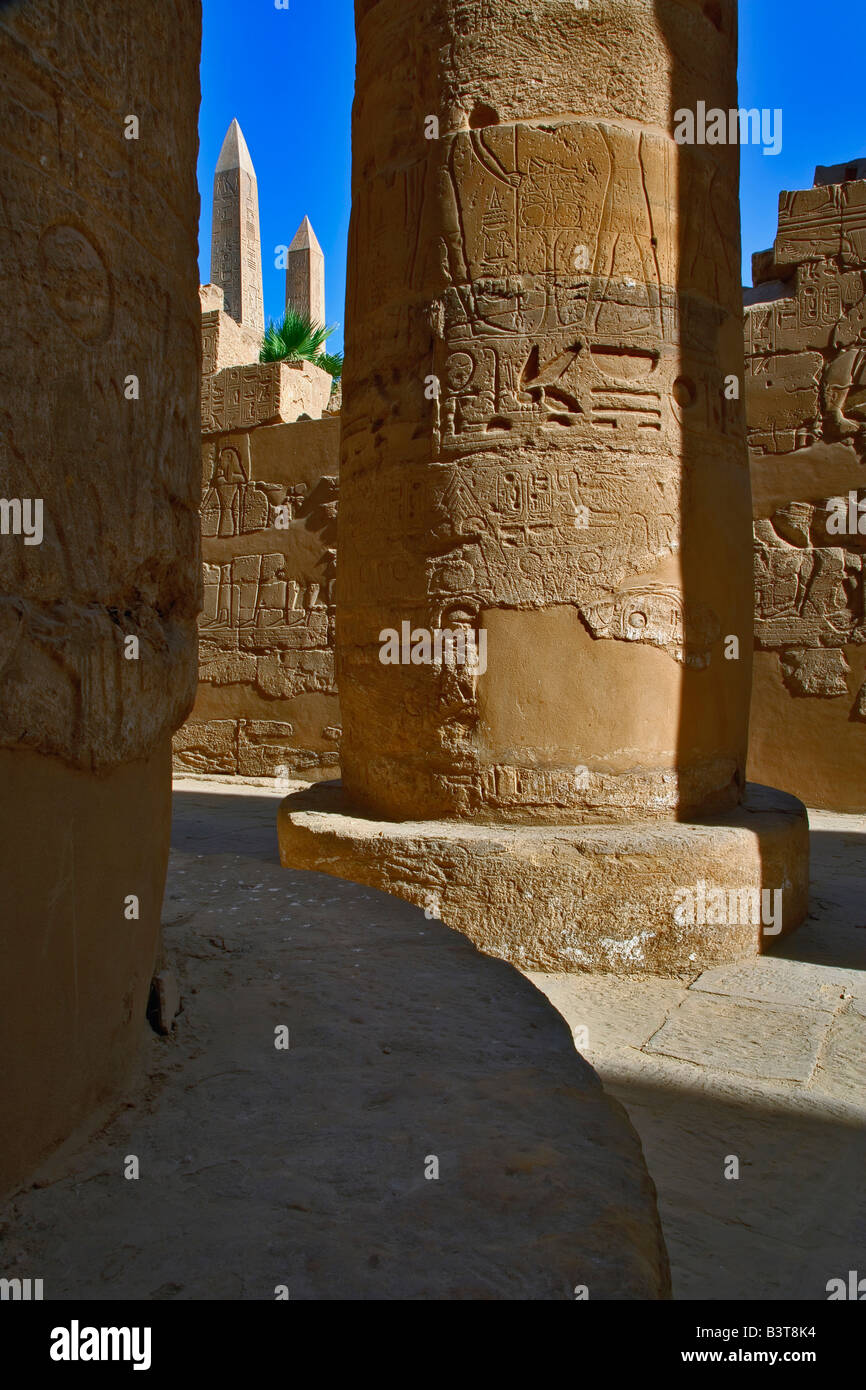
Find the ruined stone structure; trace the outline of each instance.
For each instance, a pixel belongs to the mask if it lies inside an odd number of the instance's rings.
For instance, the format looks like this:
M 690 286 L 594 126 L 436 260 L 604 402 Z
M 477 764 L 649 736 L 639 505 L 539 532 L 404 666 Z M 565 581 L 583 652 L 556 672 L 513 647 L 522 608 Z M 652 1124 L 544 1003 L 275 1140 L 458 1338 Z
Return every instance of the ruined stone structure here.
M 244 328 L 225 312 L 223 291 L 219 285 L 200 286 L 200 298 L 202 313 L 202 375 L 206 378 L 229 367 L 245 365 L 258 361 L 262 343 L 261 335 Z
M 555 22 L 527 28 L 521 5 L 446 0 L 432 12 L 421 0 L 357 0 L 358 55 L 343 421 L 337 636 L 345 788 L 286 803 L 280 820 L 283 861 L 345 874 L 425 903 L 488 949 L 525 963 L 581 968 L 674 970 L 759 950 L 760 930 L 675 924 L 672 897 L 702 869 L 722 884 L 786 887 L 786 927 L 803 917 L 806 886 L 805 818 L 797 803 L 778 797 L 743 809 L 751 662 L 750 499 L 742 404 L 725 386 L 742 375 L 736 147 L 680 147 L 671 136 L 676 109 L 736 105 L 735 3 L 613 0 L 601 7 L 563 7 Z M 423 636 L 446 630 L 486 648 L 486 668 L 425 652 Z M 406 626 L 419 642 L 413 663 L 384 664 L 382 636 Z M 682 824 L 695 817 L 720 816 L 712 828 Z
M 211 268 L 212 282 L 223 289 L 226 313 L 241 326 L 257 336 L 260 345 L 264 330 L 264 315 L 257 179 L 248 148 L 237 120 L 233 120 L 226 134 L 214 175 Z
M 340 719 L 334 677 L 334 596 L 339 420 L 322 416 L 330 402 L 331 376 L 309 362 L 257 362 L 262 340 L 223 310 L 223 292 L 216 284 L 201 288 L 203 357 L 201 393 L 202 463 L 201 523 L 204 555 L 204 601 L 200 621 L 200 685 L 193 713 L 174 741 L 176 771 L 249 777 L 299 776 L 314 780 L 337 772 Z M 245 248 L 235 239 L 221 264 L 230 283 L 242 282 Z M 253 167 L 237 123 L 233 121 L 219 164 L 224 165 L 230 137 L 243 165 Z M 258 227 L 257 192 L 253 178 L 247 222 Z
M 286 275 L 286 308 L 308 317 L 316 324 L 324 326 L 326 319 L 325 296 L 325 258 L 309 219 L 305 216 L 289 248 Z
M 196 616 L 200 599 L 198 422 L 199 368 L 196 157 L 200 6 L 189 0 L 151 10 L 106 0 L 82 7 L 50 1 L 2 8 L 0 52 L 4 96 L 0 169 L 0 267 L 5 327 L 0 352 L 0 864 L 3 908 L 0 930 L 0 1192 L 12 1187 L 94 1110 L 117 1097 L 141 1037 L 158 944 L 170 825 L 170 739 L 192 704 L 196 678 Z
M 817 169 L 814 188 L 781 194 L 778 234 L 774 247 L 753 257 L 754 288 L 746 293 L 747 406 L 754 501 L 756 562 L 756 646 L 749 776 L 761 781 L 771 776 L 810 805 L 849 812 L 866 810 L 866 159 L 846 165 Z
M 240 406 L 217 422 L 203 418 L 202 524 L 204 561 L 204 605 L 200 620 L 200 686 L 191 719 L 175 737 L 175 771 L 257 777 L 298 776 L 312 781 L 337 775 L 340 716 L 334 677 L 333 627 L 339 418 L 297 419 L 295 423 L 252 422 Z M 276 370 L 298 377 L 310 395 L 311 377 L 319 388 L 318 415 L 330 389 L 330 377 L 316 368 L 271 364 L 235 370 L 247 378 Z

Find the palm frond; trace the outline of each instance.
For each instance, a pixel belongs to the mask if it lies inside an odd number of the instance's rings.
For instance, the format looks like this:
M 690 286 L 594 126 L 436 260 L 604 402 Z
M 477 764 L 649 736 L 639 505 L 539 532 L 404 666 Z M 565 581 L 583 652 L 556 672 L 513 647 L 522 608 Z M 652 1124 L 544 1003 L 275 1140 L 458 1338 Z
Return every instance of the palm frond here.
M 331 375 L 335 382 L 341 378 L 343 368 L 344 358 L 342 353 L 333 354 L 327 353 L 320 353 L 315 359 L 315 364 L 330 375 Z
M 288 309 L 281 320 L 268 322 L 260 354 L 260 362 L 283 361 L 315 361 L 323 355 L 322 348 L 335 330 L 336 325 L 326 326 L 313 322 L 310 317 Z

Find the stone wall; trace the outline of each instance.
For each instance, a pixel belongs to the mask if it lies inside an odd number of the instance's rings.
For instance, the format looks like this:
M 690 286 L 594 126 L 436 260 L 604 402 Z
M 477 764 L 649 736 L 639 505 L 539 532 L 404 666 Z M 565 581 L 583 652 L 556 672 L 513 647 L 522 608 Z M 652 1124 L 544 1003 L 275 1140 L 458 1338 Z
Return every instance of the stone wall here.
M 0 1114 L 0 1192 L 12 1188 L 94 1111 L 118 1098 L 141 1036 L 157 952 L 170 826 L 170 738 L 193 702 L 196 673 L 196 618 L 201 594 L 198 523 L 199 375 L 196 154 L 201 15 L 198 0 L 162 0 L 148 8 L 101 0 L 77 7 L 46 0 L 3 8 L 0 18 L 3 155 L 0 164 L 0 279 L 5 329 L 0 347 L 0 557 L 0 878 L 4 906 L 0 926 Z M 42 521 L 27 537 L 16 523 L 25 514 Z
M 270 364 L 222 374 L 247 388 L 226 404 L 226 390 L 216 387 L 221 403 L 216 413 L 203 412 L 202 526 L 204 559 L 204 606 L 200 621 L 200 686 L 192 717 L 175 738 L 175 771 L 250 777 L 298 776 L 313 781 L 338 775 L 339 714 L 334 675 L 333 642 L 337 487 L 340 417 L 264 423 L 274 415 L 274 382 L 308 390 L 307 405 L 319 413 L 330 389 L 330 378 L 316 368 Z M 298 400 L 286 390 L 278 409 L 297 414 Z M 216 386 L 206 380 L 203 391 L 212 400 Z M 235 428 L 207 430 L 217 421 Z
M 778 236 L 773 248 L 753 257 L 754 288 L 746 292 L 747 407 L 754 503 L 756 559 L 756 647 L 751 722 L 749 779 L 781 786 L 813 806 L 844 811 L 866 811 L 866 475 L 866 164 L 818 169 L 814 188 L 781 194 Z
M 256 362 L 261 344 L 261 337 L 235 322 L 224 310 L 224 291 L 218 286 L 210 284 L 199 288 L 202 311 L 202 374 L 206 377 L 230 367 Z

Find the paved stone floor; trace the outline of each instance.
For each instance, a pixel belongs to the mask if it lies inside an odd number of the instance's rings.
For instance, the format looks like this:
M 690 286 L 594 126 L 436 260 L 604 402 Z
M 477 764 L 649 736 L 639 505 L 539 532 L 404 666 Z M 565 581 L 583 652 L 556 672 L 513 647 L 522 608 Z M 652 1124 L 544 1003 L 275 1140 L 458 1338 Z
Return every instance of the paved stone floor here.
M 328 877 L 281 869 L 277 853 L 275 792 L 236 785 L 220 792 L 194 784 L 176 788 L 173 845 L 164 912 L 166 950 L 177 972 L 184 1006 L 172 1037 L 145 1039 L 142 1074 L 128 1090 L 127 1105 L 95 1134 L 70 1144 L 0 1214 L 0 1275 L 43 1279 L 46 1299 L 271 1299 L 283 1287 L 291 1299 L 573 1300 L 580 1284 L 596 1299 L 659 1298 L 669 1294 L 669 1274 L 653 1190 L 633 1127 L 581 1057 L 561 1016 L 523 975 L 405 902 Z M 123 1176 L 133 1156 L 141 1166 L 137 1181 Z M 275 1047 L 281 1028 L 288 1029 L 288 1049 Z
M 626 981 L 596 976 L 530 975 L 568 1021 L 609 1091 L 623 1102 L 641 1138 L 655 1184 L 672 1266 L 675 1299 L 825 1299 L 827 1281 L 854 1269 L 866 1275 L 866 818 L 812 811 L 812 915 L 803 927 L 756 962 L 702 972 L 688 985 L 662 980 Z M 728 1157 L 739 1159 L 739 1178 L 724 1176 Z
M 444 971 L 396 970 L 388 943 L 447 931 L 414 909 L 354 884 L 279 869 L 272 788 L 177 786 L 174 847 L 165 907 L 166 940 L 179 969 L 186 1010 L 172 1039 L 150 1038 L 142 1089 L 106 1130 L 59 1156 L 0 1224 L 7 1273 L 51 1274 L 57 1297 L 266 1297 L 283 1272 L 287 1249 L 309 1252 L 284 1272 L 292 1297 L 570 1297 L 569 1249 L 580 1233 L 545 1248 L 537 1235 L 552 1223 L 559 1229 L 575 1183 L 562 1164 L 569 1114 L 549 1114 L 551 1096 L 568 1072 L 569 1030 L 638 1131 L 656 1188 L 677 1298 L 824 1300 L 828 1280 L 866 1267 L 866 818 L 813 813 L 813 905 L 809 923 L 758 962 L 701 973 L 689 983 L 579 975 L 530 975 L 569 1025 L 548 1008 L 533 1014 L 515 970 L 480 957 L 453 932 L 456 953 Z M 274 1082 L 274 1123 L 263 1122 L 264 1055 L 249 1030 L 272 1034 L 292 999 L 292 1026 L 312 1030 L 306 1068 L 301 1048 L 286 1055 L 308 1078 L 332 1067 L 331 1095 L 301 1083 L 290 1114 Z M 448 1186 L 419 1180 L 419 1158 L 459 1148 L 507 1074 L 511 1105 L 477 1141 L 461 1196 L 441 1225 L 423 1212 L 432 1190 L 447 1201 Z M 437 1052 L 442 1110 L 432 1127 L 401 1103 L 391 1058 L 410 1059 L 411 1075 L 431 1076 L 430 1052 Z M 445 1229 L 451 1242 L 443 1264 L 431 1256 L 402 1288 L 393 1273 L 405 1251 L 388 1226 L 408 1194 L 421 1247 L 432 1251 Z M 357 1156 L 340 1148 L 348 1104 L 355 1104 L 368 1206 L 357 1232 L 345 1220 L 346 1191 L 358 1192 Z M 632 1152 L 617 1139 L 616 1198 L 620 1212 L 639 1209 L 645 1198 Z M 156 1221 L 148 1184 L 119 1181 L 120 1159 L 135 1152 L 162 1193 Z M 482 980 L 490 1037 L 472 1034 L 469 997 Z M 310 1129 L 297 1156 L 291 1211 L 283 1205 L 285 1151 Z M 459 1226 L 472 1196 L 487 1207 L 472 1250 Z M 540 1176 L 523 1217 L 513 1216 L 515 1174 Z M 658 1277 L 646 1242 L 631 1272 L 636 1285 Z M 204 1201 L 210 1225 L 190 1225 L 188 1212 Z M 456 1065 L 460 1083 L 450 1099 L 442 1077 Z M 383 1165 L 396 1175 L 386 1195 L 377 1190 Z M 592 1185 L 599 1177 L 586 1154 L 580 1181 Z M 419 1153 L 403 1153 L 411 1128 L 419 1130 Z M 351 1037 L 364 1038 L 362 1054 L 348 1055 Z M 351 1100 L 359 1067 L 369 1083 Z M 488 1161 L 491 1135 L 504 1164 Z M 739 1160 L 739 1178 L 726 1178 L 731 1158 Z M 388 1122 L 374 1139 L 376 1109 Z

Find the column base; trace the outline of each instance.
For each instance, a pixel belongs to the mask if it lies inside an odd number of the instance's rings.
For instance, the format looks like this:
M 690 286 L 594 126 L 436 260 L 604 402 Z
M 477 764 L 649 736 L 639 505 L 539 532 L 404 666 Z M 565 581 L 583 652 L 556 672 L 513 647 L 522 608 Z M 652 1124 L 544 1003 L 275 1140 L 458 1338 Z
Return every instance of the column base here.
M 691 976 L 710 966 L 755 957 L 803 921 L 809 907 L 809 828 L 806 807 L 791 795 L 749 784 L 743 804 L 734 812 L 699 823 L 634 822 L 616 826 L 521 826 L 444 821 L 386 822 L 359 815 L 346 803 L 341 782 L 328 782 L 285 798 L 277 816 L 282 866 L 317 871 L 380 889 L 410 902 L 470 938 L 481 950 L 526 969 Z

